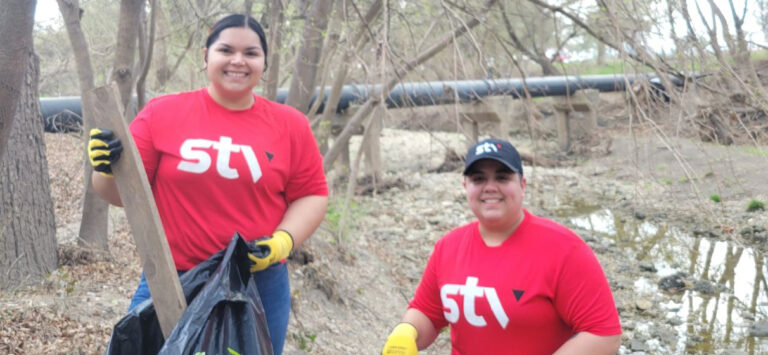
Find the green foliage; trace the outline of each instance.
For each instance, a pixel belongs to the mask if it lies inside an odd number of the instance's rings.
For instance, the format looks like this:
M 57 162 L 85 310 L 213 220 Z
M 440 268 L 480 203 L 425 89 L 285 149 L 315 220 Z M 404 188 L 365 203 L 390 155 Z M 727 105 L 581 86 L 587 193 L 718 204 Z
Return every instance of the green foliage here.
M 48 275 L 47 277 L 52 283 L 55 287 L 64 291 L 67 295 L 71 295 L 75 290 L 77 280 L 67 273 L 64 268 L 61 268 Z
M 757 210 L 764 211 L 765 209 L 765 203 L 761 201 L 756 199 L 752 199 L 749 203 L 747 207 L 747 212 L 754 212 L 759 211 Z
M 346 235 L 349 228 L 354 225 L 357 220 L 365 213 L 361 208 L 360 204 L 355 201 L 350 200 L 345 208 L 344 203 L 344 199 L 340 197 L 335 197 L 330 199 L 324 221 L 325 227 L 335 235 Z
M 316 339 L 316 334 L 309 333 L 305 334 L 300 332 L 292 333 L 292 337 L 298 342 L 299 349 L 309 352 L 312 350 L 312 347 Z
M 720 203 L 721 202 L 721 198 L 720 195 L 716 194 L 712 194 L 711 196 L 710 194 L 710 200 L 711 200 L 716 203 Z

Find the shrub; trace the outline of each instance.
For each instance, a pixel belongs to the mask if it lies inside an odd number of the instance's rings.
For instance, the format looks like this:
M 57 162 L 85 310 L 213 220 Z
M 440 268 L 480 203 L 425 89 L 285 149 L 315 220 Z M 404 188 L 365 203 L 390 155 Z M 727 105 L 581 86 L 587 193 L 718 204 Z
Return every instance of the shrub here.
M 765 210 L 765 203 L 759 200 L 753 199 L 749 202 L 747 209 L 747 212 L 754 212 L 760 210 L 762 211 Z

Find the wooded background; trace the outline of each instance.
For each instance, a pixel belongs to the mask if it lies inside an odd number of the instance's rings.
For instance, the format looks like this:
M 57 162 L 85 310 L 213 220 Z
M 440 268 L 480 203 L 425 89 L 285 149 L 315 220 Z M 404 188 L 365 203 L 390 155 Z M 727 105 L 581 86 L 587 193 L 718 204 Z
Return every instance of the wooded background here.
M 80 96 L 92 89 L 116 81 L 128 120 L 152 96 L 173 92 L 192 90 L 208 85 L 202 59 L 203 42 L 211 25 L 224 15 L 235 12 L 251 14 L 261 22 L 268 34 L 269 65 L 259 89 L 267 98 L 276 98 L 277 88 L 290 88 L 286 102 L 307 114 L 324 155 L 326 170 L 330 170 L 352 134 L 372 125 L 371 118 L 389 91 L 402 81 L 460 80 L 607 73 L 654 73 L 669 87 L 669 77 L 675 77 L 721 100 L 742 105 L 756 115 L 700 115 L 695 107 L 677 119 L 709 129 L 711 139 L 725 144 L 741 138 L 756 145 L 763 142 L 767 128 L 750 126 L 749 118 L 765 117 L 767 102 L 761 77 L 768 33 L 768 1 L 662 0 L 545 1 L 541 0 L 515 1 L 494 0 L 476 1 L 303 0 L 227 1 L 195 0 L 56 0 L 62 18 L 34 25 L 35 0 L 0 0 L 0 36 L 4 41 L 0 55 L 0 289 L 37 281 L 57 267 L 56 244 L 38 97 Z M 83 217 L 78 240 L 82 246 L 107 250 L 107 205 L 92 193 L 88 177 L 83 187 Z M 380 84 L 379 89 L 351 115 L 343 128 L 332 133 L 331 121 L 341 85 L 348 84 Z M 669 92 L 666 102 L 654 100 L 652 108 L 643 98 L 641 90 L 627 91 L 628 101 L 637 106 L 632 118 L 653 123 L 652 111 L 664 105 L 684 105 L 683 92 Z M 310 106 L 310 98 L 316 87 L 333 87 L 323 114 L 317 114 L 317 105 Z M 83 116 L 87 133 L 93 103 L 83 100 Z M 83 173 L 90 176 L 90 168 L 86 162 Z

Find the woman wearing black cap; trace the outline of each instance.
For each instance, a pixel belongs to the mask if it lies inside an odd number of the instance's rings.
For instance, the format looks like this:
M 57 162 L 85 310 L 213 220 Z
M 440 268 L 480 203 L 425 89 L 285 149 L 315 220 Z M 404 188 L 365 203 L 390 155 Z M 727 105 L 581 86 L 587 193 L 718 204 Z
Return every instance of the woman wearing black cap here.
M 203 54 L 210 85 L 199 90 L 160 97 L 151 100 L 132 122 L 130 128 L 143 162 L 177 269 L 182 272 L 190 269 L 226 246 L 236 231 L 246 239 L 270 248 L 266 257 L 251 256 L 258 289 L 265 311 L 275 355 L 282 352 L 290 311 L 290 292 L 288 274 L 284 261 L 294 247 L 306 240 L 320 224 L 326 211 L 328 190 L 322 166 L 322 158 L 305 116 L 291 107 L 269 101 L 252 93 L 266 67 L 267 45 L 263 29 L 251 16 L 230 15 L 217 22 L 210 31 Z M 118 159 L 122 146 L 111 132 L 94 128 L 89 145 L 89 156 L 95 171 L 92 180 L 96 191 L 112 204 L 123 205 L 112 176 L 111 164 Z M 144 275 L 130 304 L 132 308 L 151 296 Z
M 443 327 L 450 326 L 452 354 L 613 354 L 619 349 L 621 329 L 617 312 L 606 277 L 591 249 L 572 231 L 552 221 L 532 214 L 523 208 L 526 182 L 519 153 L 508 141 L 488 138 L 474 145 L 467 153 L 463 185 L 466 190 L 468 203 L 477 220 L 452 230 L 436 243 L 416 292 L 402 320 L 388 337 L 382 353 L 410 355 L 430 345 Z

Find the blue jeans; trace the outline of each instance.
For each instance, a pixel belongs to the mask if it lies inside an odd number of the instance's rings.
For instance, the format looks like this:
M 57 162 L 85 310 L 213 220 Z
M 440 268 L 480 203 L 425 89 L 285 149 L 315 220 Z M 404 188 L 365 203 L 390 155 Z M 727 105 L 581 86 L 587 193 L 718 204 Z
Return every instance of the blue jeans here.
M 289 278 L 286 263 L 278 263 L 254 275 L 257 287 L 265 312 L 270 337 L 275 355 L 282 354 L 288 326 L 291 304 Z M 147 299 L 151 297 L 147 281 L 143 272 L 140 282 L 129 307 L 129 311 Z M 184 272 L 179 272 L 180 275 Z

